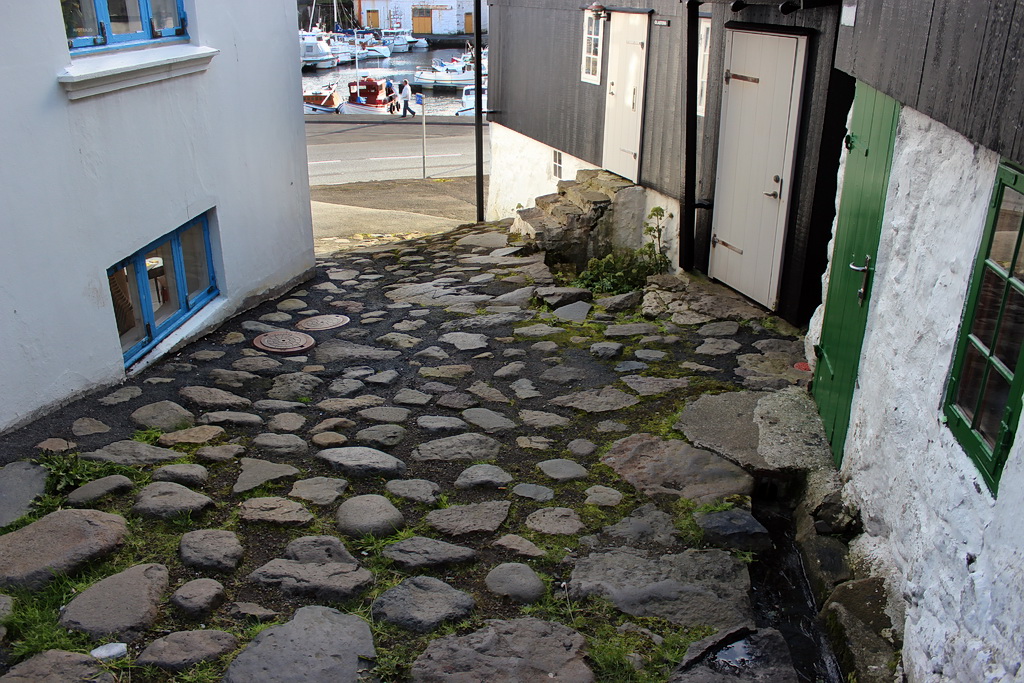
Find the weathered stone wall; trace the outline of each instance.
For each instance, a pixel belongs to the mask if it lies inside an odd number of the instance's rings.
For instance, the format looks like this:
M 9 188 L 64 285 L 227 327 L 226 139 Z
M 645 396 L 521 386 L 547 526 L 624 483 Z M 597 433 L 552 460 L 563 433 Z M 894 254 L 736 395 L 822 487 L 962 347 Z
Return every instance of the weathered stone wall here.
M 904 663 L 910 681 L 1001 681 L 1015 678 L 1020 668 L 1022 632 L 1018 617 L 1024 610 L 1024 574 L 1016 518 L 1024 502 L 1024 441 L 1019 437 L 1003 473 L 999 497 L 993 498 L 965 453 L 941 420 L 941 406 L 968 287 L 994 181 L 998 157 L 916 111 L 904 107 L 899 124 L 868 321 L 842 471 L 848 495 L 861 506 L 866 536 L 854 545 L 865 563 L 877 569 L 890 568 L 890 591 L 905 598 Z

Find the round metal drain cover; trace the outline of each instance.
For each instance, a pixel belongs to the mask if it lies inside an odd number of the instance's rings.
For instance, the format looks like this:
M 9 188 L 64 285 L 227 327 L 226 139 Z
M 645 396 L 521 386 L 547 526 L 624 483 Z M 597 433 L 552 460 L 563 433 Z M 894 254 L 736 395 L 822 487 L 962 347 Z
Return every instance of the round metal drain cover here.
M 262 333 L 252 340 L 253 345 L 260 349 L 274 353 L 284 354 L 301 352 L 312 348 L 316 343 L 313 338 L 305 333 L 285 330 Z
M 332 329 L 343 326 L 349 323 L 351 319 L 343 315 L 330 314 L 313 316 L 303 319 L 296 323 L 296 329 L 312 331 Z

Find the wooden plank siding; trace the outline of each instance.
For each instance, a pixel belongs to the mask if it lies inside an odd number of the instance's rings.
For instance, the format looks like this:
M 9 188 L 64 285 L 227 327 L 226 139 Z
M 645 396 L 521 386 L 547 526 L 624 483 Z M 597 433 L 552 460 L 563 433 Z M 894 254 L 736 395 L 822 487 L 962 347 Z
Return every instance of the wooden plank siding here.
M 1019 163 L 1024 163 L 1024 133 L 1021 112 L 1024 107 L 1024 71 L 1021 67 L 1021 56 L 1024 52 L 1024 0 L 991 0 L 987 2 L 965 2 L 961 0 L 884 0 L 857 3 L 855 26 L 840 26 L 836 55 L 836 67 L 901 102 L 958 131 L 967 138 Z

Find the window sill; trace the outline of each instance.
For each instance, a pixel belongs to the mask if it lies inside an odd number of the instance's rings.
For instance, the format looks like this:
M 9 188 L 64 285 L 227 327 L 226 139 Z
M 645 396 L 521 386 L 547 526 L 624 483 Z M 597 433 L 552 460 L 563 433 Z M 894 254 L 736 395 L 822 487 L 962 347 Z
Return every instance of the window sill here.
M 214 48 L 183 44 L 73 58 L 72 63 L 57 79 L 71 100 L 80 99 L 190 74 L 205 71 L 212 59 L 220 51 Z

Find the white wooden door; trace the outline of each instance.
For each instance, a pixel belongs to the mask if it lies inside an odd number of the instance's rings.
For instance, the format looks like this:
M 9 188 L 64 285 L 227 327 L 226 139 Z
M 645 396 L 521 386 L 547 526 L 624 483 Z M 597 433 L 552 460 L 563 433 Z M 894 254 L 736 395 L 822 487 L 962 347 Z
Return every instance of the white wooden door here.
M 606 26 L 606 35 L 609 42 L 608 66 L 602 164 L 606 169 L 633 181 L 638 180 L 648 40 L 648 14 L 612 12 L 610 26 Z
M 806 38 L 729 29 L 726 34 L 725 81 L 722 103 L 709 275 L 771 309 L 776 308 L 790 198 L 806 55 Z

